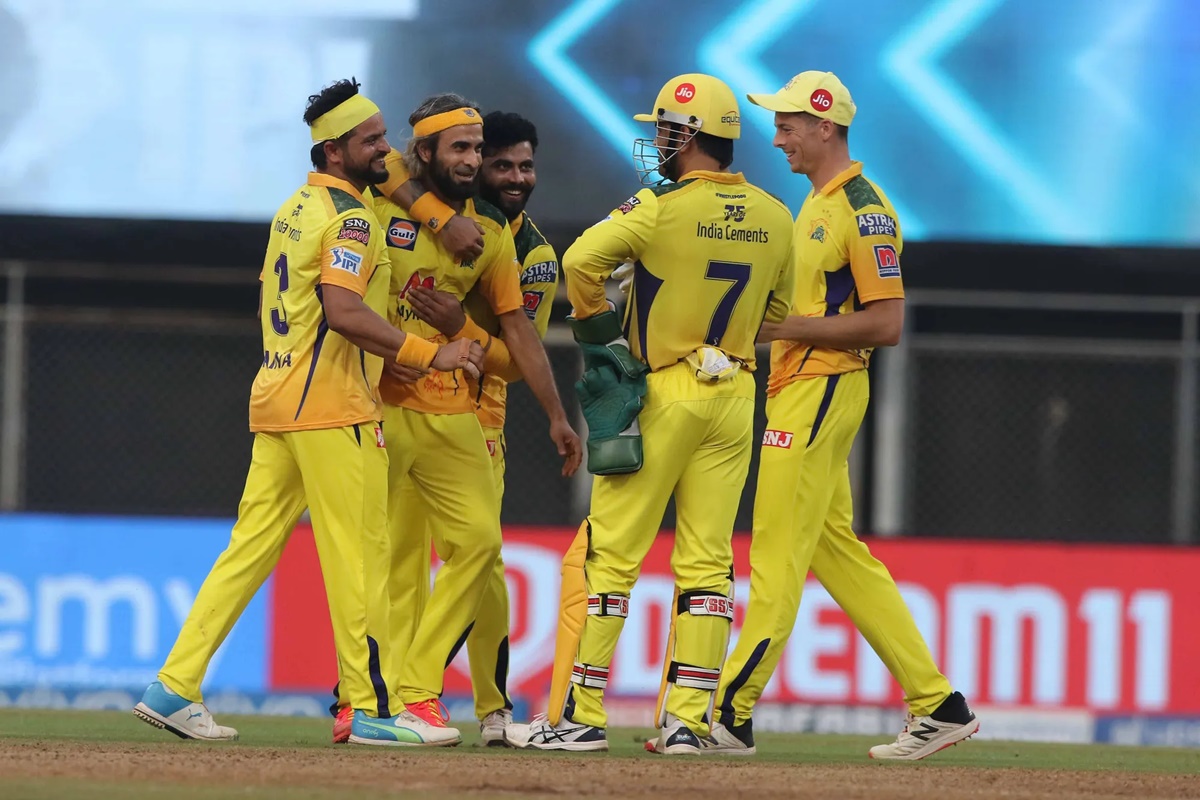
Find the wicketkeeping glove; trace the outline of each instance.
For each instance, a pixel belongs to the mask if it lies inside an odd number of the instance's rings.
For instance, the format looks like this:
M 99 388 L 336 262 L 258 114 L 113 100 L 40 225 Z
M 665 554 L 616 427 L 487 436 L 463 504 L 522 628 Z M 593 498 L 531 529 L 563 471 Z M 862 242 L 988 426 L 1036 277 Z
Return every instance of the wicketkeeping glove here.
M 574 337 L 579 344 L 583 353 L 585 371 L 605 365 L 610 365 L 619 371 L 624 378 L 635 380 L 642 378 L 650 370 L 643 362 L 632 356 L 616 313 L 610 310 L 581 320 L 569 318 Z
M 641 468 L 643 461 L 642 441 L 637 421 L 638 414 L 643 406 L 646 384 L 644 376 L 633 379 L 626 378 L 609 363 L 587 370 L 575 386 L 588 427 L 588 472 L 601 475 L 635 472 Z

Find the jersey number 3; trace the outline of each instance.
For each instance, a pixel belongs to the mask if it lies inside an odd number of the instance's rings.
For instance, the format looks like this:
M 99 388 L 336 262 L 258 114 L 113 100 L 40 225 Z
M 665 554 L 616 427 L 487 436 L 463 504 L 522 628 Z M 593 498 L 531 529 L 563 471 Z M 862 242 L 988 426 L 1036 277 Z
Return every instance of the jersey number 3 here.
M 274 266 L 274 273 L 279 277 L 277 299 L 279 303 L 278 307 L 272 307 L 270 311 L 271 321 L 273 330 L 280 336 L 288 335 L 289 327 L 285 309 L 283 303 L 282 294 L 288 290 L 289 281 L 288 277 L 287 258 L 286 254 L 280 254 Z
M 733 312 L 751 277 L 751 264 L 720 261 L 708 261 L 705 279 L 709 280 L 729 282 L 729 286 L 719 302 L 712 316 L 704 342 L 711 346 L 719 346 L 727 330 Z

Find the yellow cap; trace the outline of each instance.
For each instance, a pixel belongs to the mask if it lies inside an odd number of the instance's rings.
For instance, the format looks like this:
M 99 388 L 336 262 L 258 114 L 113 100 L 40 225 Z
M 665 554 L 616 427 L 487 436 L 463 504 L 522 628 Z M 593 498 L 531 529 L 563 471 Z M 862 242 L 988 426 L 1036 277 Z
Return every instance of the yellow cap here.
M 635 120 L 645 122 L 665 121 L 687 126 L 718 137 L 735 140 L 740 138 L 740 115 L 736 98 L 729 86 L 713 76 L 697 73 L 679 75 L 667 82 L 659 92 L 653 113 L 634 115 Z
M 806 71 L 793 77 L 775 94 L 747 94 L 749 101 L 770 111 L 789 113 L 804 112 L 844 126 L 850 125 L 857 111 L 849 91 L 832 72 Z

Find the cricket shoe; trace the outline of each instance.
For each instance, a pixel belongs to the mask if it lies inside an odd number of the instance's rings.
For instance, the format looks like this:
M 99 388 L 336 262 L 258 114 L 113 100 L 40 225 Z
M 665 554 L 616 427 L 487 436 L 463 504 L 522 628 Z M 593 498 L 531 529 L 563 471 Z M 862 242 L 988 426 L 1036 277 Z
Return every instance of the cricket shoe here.
M 506 734 L 507 728 L 513 724 L 512 710 L 506 709 L 500 709 L 485 716 L 480 724 L 481 740 L 483 745 L 487 747 L 507 747 Z
M 349 705 L 339 708 L 333 725 L 332 734 L 332 740 L 334 744 L 338 744 L 347 743 L 350 738 L 354 714 L 354 710 Z
M 658 739 L 654 742 L 653 752 L 668 755 L 700 755 L 704 748 L 704 741 L 684 723 L 672 715 L 668 715 L 666 724 L 661 730 Z
M 551 725 L 546 714 L 537 715 L 529 724 L 514 724 L 507 727 L 505 733 L 506 741 L 513 747 L 528 749 L 568 751 L 608 751 L 608 745 L 605 729 L 575 722 L 565 714 L 557 725 Z
M 711 727 L 709 736 L 704 738 L 703 754 L 713 754 L 735 756 L 753 756 L 756 752 L 752 727 L 752 720 L 747 720 L 742 723 L 727 726 L 720 722 L 714 723 Z
M 668 717 L 668 724 L 663 730 L 659 737 L 646 741 L 644 748 L 648 752 L 664 754 L 688 754 L 745 756 L 754 755 L 756 751 L 750 721 L 738 725 L 732 730 L 717 722 L 710 727 L 710 735 L 700 737 L 673 717 Z
M 238 732 L 233 728 L 217 725 L 210 712 L 203 703 L 190 701 L 173 692 L 159 681 L 154 681 L 145 691 L 140 702 L 133 708 L 133 714 L 146 723 L 168 731 L 181 738 L 209 741 L 229 741 L 238 739 Z
M 893 743 L 874 746 L 869 751 L 869 757 L 873 759 L 904 760 L 919 760 L 969 738 L 979 730 L 980 722 L 969 708 L 961 693 L 953 692 L 930 716 L 916 716 L 909 714 L 904 728 Z
M 455 746 L 461 743 L 461 735 L 457 729 L 446 726 L 436 699 L 407 705 L 406 710 L 392 717 L 380 718 L 371 717 L 361 710 L 354 711 L 349 742 L 353 744 L 422 747 Z M 430 703 L 435 704 L 432 713 L 427 709 Z

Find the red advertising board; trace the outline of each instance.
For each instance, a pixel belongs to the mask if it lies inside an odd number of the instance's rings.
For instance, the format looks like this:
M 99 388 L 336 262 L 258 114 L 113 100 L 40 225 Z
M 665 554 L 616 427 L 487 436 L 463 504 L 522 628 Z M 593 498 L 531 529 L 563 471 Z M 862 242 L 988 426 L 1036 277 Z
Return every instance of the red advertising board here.
M 870 541 L 872 551 L 889 566 L 943 670 L 974 704 L 1086 709 L 1101 712 L 1200 712 L 1200 551 L 1154 547 L 878 539 Z M 810 578 L 792 637 L 764 701 L 872 705 L 898 703 L 901 691 L 819 583 Z M 294 536 L 273 579 L 268 687 L 279 690 L 322 690 L 336 681 L 330 626 L 311 532 L 303 527 Z M 556 627 L 560 557 L 575 532 L 564 529 L 517 528 L 505 530 L 505 554 L 511 598 L 510 692 L 536 702 L 545 696 Z M 664 532 L 655 543 L 630 602 L 630 612 L 614 660 L 609 686 L 614 695 L 651 696 L 657 693 L 673 588 L 668 565 L 673 536 Z M 447 694 L 470 693 L 464 657 L 447 670 Z M 737 575 L 748 575 L 749 535 L 734 539 Z M 736 637 L 749 593 L 748 580 L 737 583 Z

